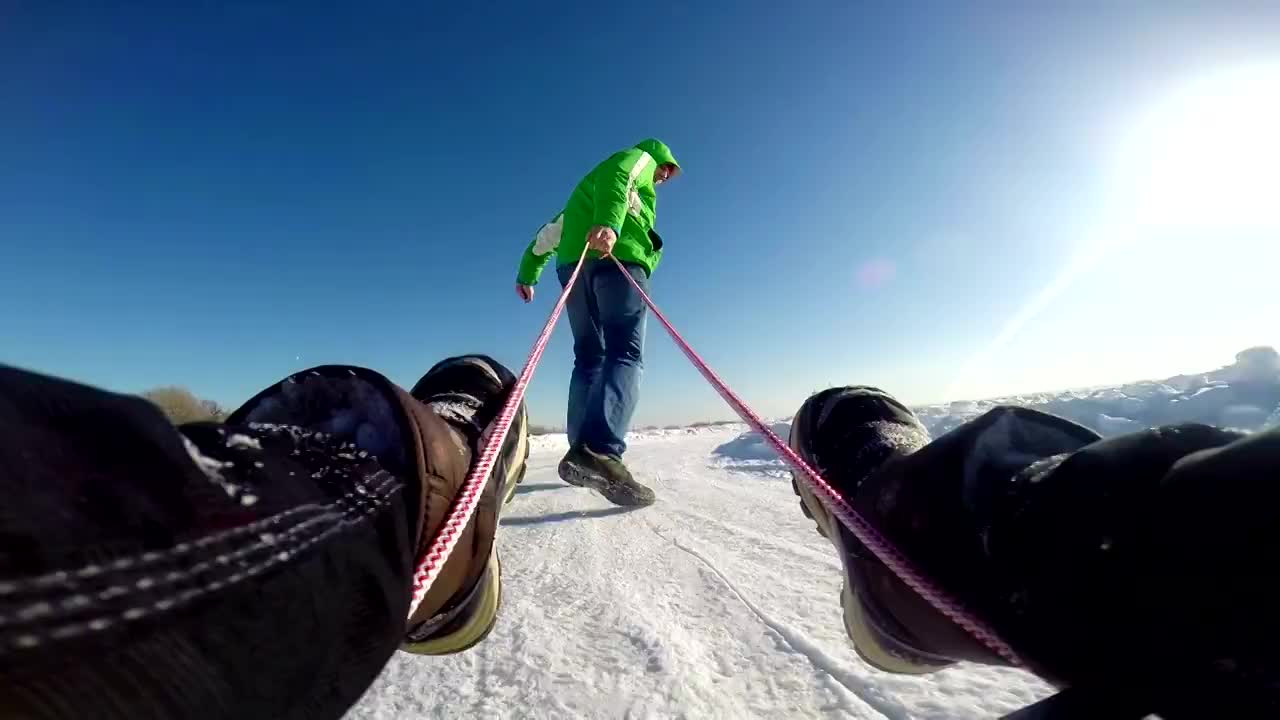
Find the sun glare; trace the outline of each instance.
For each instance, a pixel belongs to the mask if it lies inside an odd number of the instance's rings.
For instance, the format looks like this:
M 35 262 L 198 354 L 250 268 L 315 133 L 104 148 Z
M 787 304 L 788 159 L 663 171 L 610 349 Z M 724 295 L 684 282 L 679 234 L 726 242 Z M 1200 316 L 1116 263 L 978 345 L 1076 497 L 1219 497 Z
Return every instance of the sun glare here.
M 1236 297 L 1242 273 L 1269 272 L 1280 252 L 1280 62 L 1225 69 L 1193 77 L 1145 108 L 1121 131 L 1117 165 L 1101 175 L 1111 186 L 1111 206 L 1097 218 L 1093 231 L 1083 236 L 1051 281 L 1015 309 L 999 331 L 964 364 L 947 390 L 947 398 L 979 397 L 978 389 L 998 384 L 999 355 L 1040 314 L 1103 264 L 1116 262 L 1137 267 L 1172 257 L 1180 261 L 1158 273 L 1131 273 L 1115 292 L 1146 297 L 1163 297 L 1169 307 L 1168 287 L 1196 287 L 1206 297 Z M 1253 259 L 1233 273 L 1207 273 L 1199 264 L 1180 262 L 1206 249 Z
M 1126 141 L 1127 171 L 1121 175 L 1134 184 L 1131 190 L 1138 224 L 1168 227 L 1280 229 L 1280 62 L 1206 74 L 1186 84 L 1143 115 Z

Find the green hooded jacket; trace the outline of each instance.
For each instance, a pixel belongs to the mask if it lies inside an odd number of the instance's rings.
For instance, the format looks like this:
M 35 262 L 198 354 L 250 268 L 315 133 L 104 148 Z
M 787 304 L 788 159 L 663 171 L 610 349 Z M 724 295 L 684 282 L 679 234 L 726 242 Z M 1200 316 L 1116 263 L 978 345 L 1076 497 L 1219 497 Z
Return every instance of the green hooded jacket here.
M 613 253 L 620 261 L 642 266 L 651 276 L 662 256 L 661 242 L 652 231 L 655 225 L 656 199 L 654 172 L 659 165 L 670 164 L 680 168 L 669 148 L 657 139 L 647 139 L 628 149 L 616 153 L 597 166 L 577 185 L 563 211 L 538 231 L 524 252 L 517 275 L 517 282 L 524 285 L 536 285 L 544 268 L 554 254 L 561 265 L 576 263 L 586 243 L 586 236 L 592 227 L 600 225 L 613 227 L 618 237 Z M 595 250 L 589 252 L 588 257 L 601 257 Z

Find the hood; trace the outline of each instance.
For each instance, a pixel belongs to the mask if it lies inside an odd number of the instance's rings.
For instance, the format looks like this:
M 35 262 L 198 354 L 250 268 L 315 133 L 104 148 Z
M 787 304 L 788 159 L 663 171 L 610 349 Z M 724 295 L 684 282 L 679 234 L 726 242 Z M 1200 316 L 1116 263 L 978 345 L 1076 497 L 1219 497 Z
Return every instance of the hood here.
M 666 144 L 654 138 L 649 138 L 638 143 L 634 146 L 649 153 L 658 165 L 667 164 L 671 164 L 679 168 L 681 167 L 675 158 L 670 149 Z

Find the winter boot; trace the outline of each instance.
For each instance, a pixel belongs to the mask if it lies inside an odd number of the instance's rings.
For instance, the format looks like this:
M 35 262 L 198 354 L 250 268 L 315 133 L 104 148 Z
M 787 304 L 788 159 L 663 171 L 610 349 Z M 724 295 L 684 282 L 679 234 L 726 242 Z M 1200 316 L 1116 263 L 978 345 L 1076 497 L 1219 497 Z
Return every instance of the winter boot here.
M 569 484 L 596 490 L 612 503 L 621 506 L 648 506 L 655 502 L 655 494 L 651 489 L 637 482 L 619 458 L 597 453 L 584 446 L 579 446 L 569 450 L 560 463 L 558 469 L 560 477 Z
M 829 389 L 807 400 L 793 422 L 790 446 L 831 484 L 844 500 L 912 561 L 915 568 L 969 610 L 1000 630 L 1018 614 L 1008 597 L 1017 597 L 1016 575 L 993 560 L 997 538 L 1026 507 L 1030 482 L 1014 482 L 1025 473 L 1036 474 L 1039 462 L 1076 451 L 1099 438 L 1096 433 L 1061 418 L 1025 408 L 999 407 L 930 443 L 926 429 L 909 409 L 882 391 L 864 387 Z M 839 551 L 846 575 L 842 596 L 846 629 L 862 657 L 877 668 L 898 673 L 924 673 L 960 660 L 1002 665 L 1008 663 L 921 597 L 871 553 L 804 486 L 796 483 L 803 506 Z
M 429 370 L 415 385 L 410 394 L 416 399 L 428 405 L 438 415 L 465 434 L 473 452 L 478 455 L 487 436 L 485 432 L 497 416 L 517 378 L 506 367 L 489 357 L 480 354 L 445 359 Z M 517 484 L 524 479 L 529 452 L 527 407 L 521 403 L 497 459 L 492 479 L 503 483 L 500 496 L 505 504 L 512 500 Z
M 412 557 L 419 560 L 452 511 L 488 427 L 497 416 L 515 379 L 507 369 L 482 355 L 448 359 L 431 368 L 410 394 L 371 370 L 344 366 L 326 366 L 299 373 L 259 394 L 229 418 L 230 424 L 245 424 L 271 432 L 287 432 L 314 445 L 319 474 L 335 474 L 342 463 L 359 462 L 368 454 L 394 475 L 411 479 L 418 505 L 418 543 Z M 495 624 L 500 597 L 500 568 L 494 547 L 499 510 L 523 475 L 528 452 L 526 412 L 521 405 L 472 518 L 460 535 L 455 549 L 415 613 L 407 622 L 403 650 L 426 655 L 462 652 L 482 640 Z M 306 460 L 309 446 L 298 450 Z
M 413 387 L 411 395 L 431 409 L 465 437 L 473 457 L 479 457 L 492 426 L 517 378 L 506 368 L 488 356 L 471 355 L 446 359 L 429 370 Z M 491 543 L 484 572 L 466 593 L 455 597 L 436 614 L 410 630 L 403 650 L 417 654 L 437 655 L 459 652 L 481 641 L 494 627 L 501 600 L 501 570 L 496 545 Z M 521 403 L 495 462 L 490 482 L 494 494 L 487 490 L 477 511 L 492 513 L 495 525 L 501 508 L 487 506 L 485 500 L 491 497 L 501 499 L 502 504 L 509 503 L 525 473 L 529 451 L 526 407 Z
M 496 613 L 496 564 L 491 565 L 501 475 L 478 498 L 477 513 L 453 535 L 456 545 L 410 619 L 413 569 L 461 494 L 472 456 L 466 435 L 379 373 L 355 366 L 321 366 L 272 383 L 222 423 L 190 423 L 176 428 L 148 401 L 0 366 L 0 485 L 10 499 L 0 511 L 0 616 L 0 715 L 7 717 L 338 717 L 358 699 L 406 636 L 431 625 L 425 641 L 441 652 L 461 650 L 482 637 Z M 66 689 L 86 687 L 101 691 L 77 700 Z M 155 668 L 177 658 L 181 667 Z
M 825 479 L 848 502 L 852 503 L 860 486 L 888 460 L 911 453 L 929 442 L 928 432 L 911 411 L 880 389 L 857 386 L 828 389 L 807 399 L 793 420 L 789 441 L 790 447 Z M 887 610 L 873 591 L 873 585 L 884 580 L 887 571 L 793 473 L 793 488 L 801 499 L 801 510 L 817 523 L 818 531 L 834 544 L 845 570 L 845 580 L 841 594 L 845 627 L 860 657 L 880 670 L 906 674 L 927 673 L 947 666 L 952 660 L 932 652 Z

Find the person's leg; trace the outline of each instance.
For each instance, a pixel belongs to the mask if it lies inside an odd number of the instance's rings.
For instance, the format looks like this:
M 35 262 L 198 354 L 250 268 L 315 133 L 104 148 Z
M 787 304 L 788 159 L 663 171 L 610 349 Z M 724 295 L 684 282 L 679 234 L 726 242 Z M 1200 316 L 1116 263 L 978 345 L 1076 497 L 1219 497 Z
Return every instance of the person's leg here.
M 0 619 L 0 707 L 13 717 L 192 718 L 220 717 L 337 718 L 366 690 L 393 652 L 406 640 L 448 641 L 445 651 L 462 649 L 492 624 L 474 620 L 491 607 L 488 577 L 500 495 L 521 472 L 523 423 L 514 429 L 474 516 L 413 618 L 406 622 L 416 560 L 439 530 L 467 475 L 475 422 L 492 417 L 506 393 L 491 382 L 432 383 L 447 391 L 417 400 L 373 371 L 345 366 L 322 367 L 286 378 L 255 397 L 225 422 L 171 426 L 154 406 L 142 400 L 0 366 L 0 489 L 9 500 L 0 511 Z M 470 415 L 444 421 L 434 409 L 482 386 L 489 389 Z M 496 370 L 504 388 L 511 374 Z
M 792 422 L 791 447 L 925 576 L 1007 641 L 1027 668 L 1055 684 L 1084 690 L 1084 699 L 1111 698 L 1114 710 L 1137 709 L 1163 717 L 1272 716 L 1280 705 L 1280 666 L 1274 659 L 1280 636 L 1266 574 L 1258 572 L 1257 559 L 1280 547 L 1280 492 L 1273 480 L 1280 463 L 1280 430 L 1246 435 L 1203 425 L 1167 426 L 1107 439 L 1070 421 L 1027 408 L 1000 406 L 932 441 L 910 409 L 875 388 L 851 387 L 824 391 L 808 399 Z M 846 629 L 863 659 L 892 672 L 926 672 L 960 660 L 1008 664 L 926 601 L 865 548 L 803 483 L 796 483 L 805 511 L 837 548 L 846 576 L 842 597 Z M 1065 708 L 1080 700 L 1079 694 L 1062 702 Z
M 559 474 L 568 483 L 597 490 L 609 501 L 622 506 L 646 506 L 656 501 L 651 489 L 637 482 L 620 459 L 626 448 L 625 437 L 634 409 L 641 368 L 645 311 L 643 301 L 624 275 L 609 261 L 596 264 L 593 272 L 579 280 L 591 298 L 598 335 L 604 344 L 602 364 L 593 392 L 587 397 L 575 443 L 560 463 Z M 648 280 L 638 267 L 629 270 L 643 286 Z
M 597 402 L 598 386 L 604 361 L 605 346 L 598 319 L 598 308 L 591 282 L 595 261 L 587 260 L 583 265 L 578 281 L 570 293 L 565 306 L 574 340 L 574 366 L 571 376 L 566 415 L 566 431 L 570 447 L 581 445 L 584 424 L 590 414 L 589 409 Z M 566 285 L 573 272 L 573 266 L 565 265 L 558 268 L 557 273 L 562 286 Z
M 933 441 L 913 412 L 887 393 L 871 387 L 850 387 L 825 390 L 806 401 L 792 421 L 790 445 L 812 467 L 819 468 L 828 482 L 938 584 L 955 595 L 972 611 L 988 610 L 991 603 L 979 578 L 991 578 L 989 543 L 997 487 L 1006 496 L 1017 489 L 1009 479 L 1038 459 L 1079 450 L 1099 438 L 1094 432 L 1057 417 L 1023 408 L 999 408 Z M 999 665 L 1005 661 L 983 646 L 920 597 L 864 548 L 805 485 L 792 478 L 803 507 L 835 547 L 844 564 L 846 580 L 842 593 L 846 629 L 861 657 L 879 669 L 900 673 L 930 672 L 962 659 Z
M 590 433 L 584 440 L 587 446 L 596 452 L 620 459 L 626 449 L 625 439 L 639 399 L 638 395 L 643 366 L 643 353 L 647 308 L 641 296 L 617 267 L 612 264 L 594 275 L 593 287 L 604 344 L 604 359 L 600 382 L 599 404 L 591 406 L 596 415 L 589 420 Z M 648 279 L 643 269 L 627 264 L 627 271 L 643 289 L 648 287 Z

